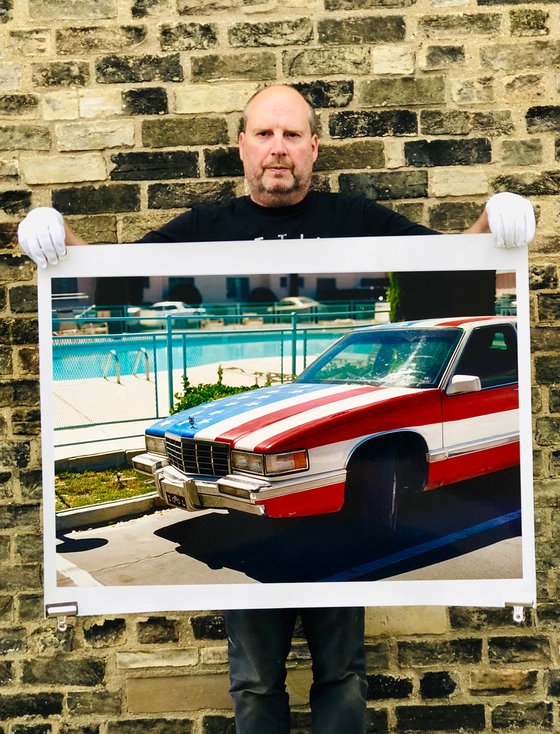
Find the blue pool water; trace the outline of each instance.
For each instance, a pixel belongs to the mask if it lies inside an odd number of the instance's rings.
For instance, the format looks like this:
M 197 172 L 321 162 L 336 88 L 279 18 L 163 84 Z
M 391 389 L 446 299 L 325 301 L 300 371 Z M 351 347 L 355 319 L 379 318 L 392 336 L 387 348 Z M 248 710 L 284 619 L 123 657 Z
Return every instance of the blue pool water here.
M 132 374 L 139 350 L 145 349 L 149 358 L 150 372 L 168 370 L 168 347 L 166 334 L 123 334 L 86 337 L 53 337 L 53 375 L 55 380 L 72 380 L 102 377 L 107 363 L 109 353 L 114 350 L 118 357 L 121 375 Z M 247 332 L 239 331 L 223 332 L 176 334 L 172 340 L 172 365 L 174 370 L 186 370 L 197 366 L 234 360 L 283 356 L 284 371 L 289 371 L 292 354 L 292 335 L 290 331 Z M 324 330 L 316 331 L 298 332 L 296 345 L 297 355 L 315 355 L 321 352 L 347 330 Z M 115 376 L 115 360 L 111 357 L 108 376 Z M 136 369 L 140 375 L 145 368 L 143 359 Z

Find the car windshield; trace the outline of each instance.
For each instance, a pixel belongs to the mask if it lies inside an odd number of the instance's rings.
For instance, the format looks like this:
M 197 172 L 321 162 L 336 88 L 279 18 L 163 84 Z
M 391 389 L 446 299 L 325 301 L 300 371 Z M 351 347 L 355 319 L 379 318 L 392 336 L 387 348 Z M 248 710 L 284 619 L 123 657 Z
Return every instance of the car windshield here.
M 425 388 L 437 386 L 460 338 L 462 330 L 454 328 L 420 328 L 416 329 L 384 329 L 355 332 L 343 338 L 331 347 L 297 378 L 296 382 L 315 383 L 358 383 Z

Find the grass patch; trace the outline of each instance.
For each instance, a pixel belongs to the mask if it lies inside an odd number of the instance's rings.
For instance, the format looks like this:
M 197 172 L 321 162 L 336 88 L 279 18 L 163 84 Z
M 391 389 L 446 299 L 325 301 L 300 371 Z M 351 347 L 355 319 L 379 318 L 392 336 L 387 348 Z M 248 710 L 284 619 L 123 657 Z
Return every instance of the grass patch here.
M 154 491 L 154 485 L 138 475 L 132 468 L 125 467 L 98 471 L 68 472 L 58 473 L 55 477 L 56 512 L 58 511 L 132 497 Z

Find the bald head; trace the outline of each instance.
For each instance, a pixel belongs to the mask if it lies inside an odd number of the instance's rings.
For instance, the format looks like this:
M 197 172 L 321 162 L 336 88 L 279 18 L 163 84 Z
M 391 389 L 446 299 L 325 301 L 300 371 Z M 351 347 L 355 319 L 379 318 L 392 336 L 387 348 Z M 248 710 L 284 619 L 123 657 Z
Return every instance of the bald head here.
M 240 131 L 246 131 L 248 113 L 252 102 L 263 95 L 275 97 L 282 94 L 293 97 L 294 101 L 299 98 L 299 100 L 306 108 L 308 115 L 311 134 L 313 135 L 317 133 L 317 120 L 315 110 L 309 101 L 293 86 L 281 84 L 266 86 L 254 93 L 249 99 L 245 105 L 240 123 Z

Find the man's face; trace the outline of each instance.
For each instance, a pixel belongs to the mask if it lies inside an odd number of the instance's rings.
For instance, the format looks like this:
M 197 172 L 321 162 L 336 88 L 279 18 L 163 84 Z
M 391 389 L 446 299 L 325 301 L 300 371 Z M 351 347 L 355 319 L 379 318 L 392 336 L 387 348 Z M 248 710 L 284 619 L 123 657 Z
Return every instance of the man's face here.
M 239 135 L 239 150 L 252 200 L 263 206 L 276 207 L 292 205 L 302 200 L 309 190 L 313 167 L 318 151 L 318 137 L 311 134 L 309 108 L 301 96 L 293 89 L 279 86 L 265 89 L 251 102 L 247 110 L 246 129 Z

